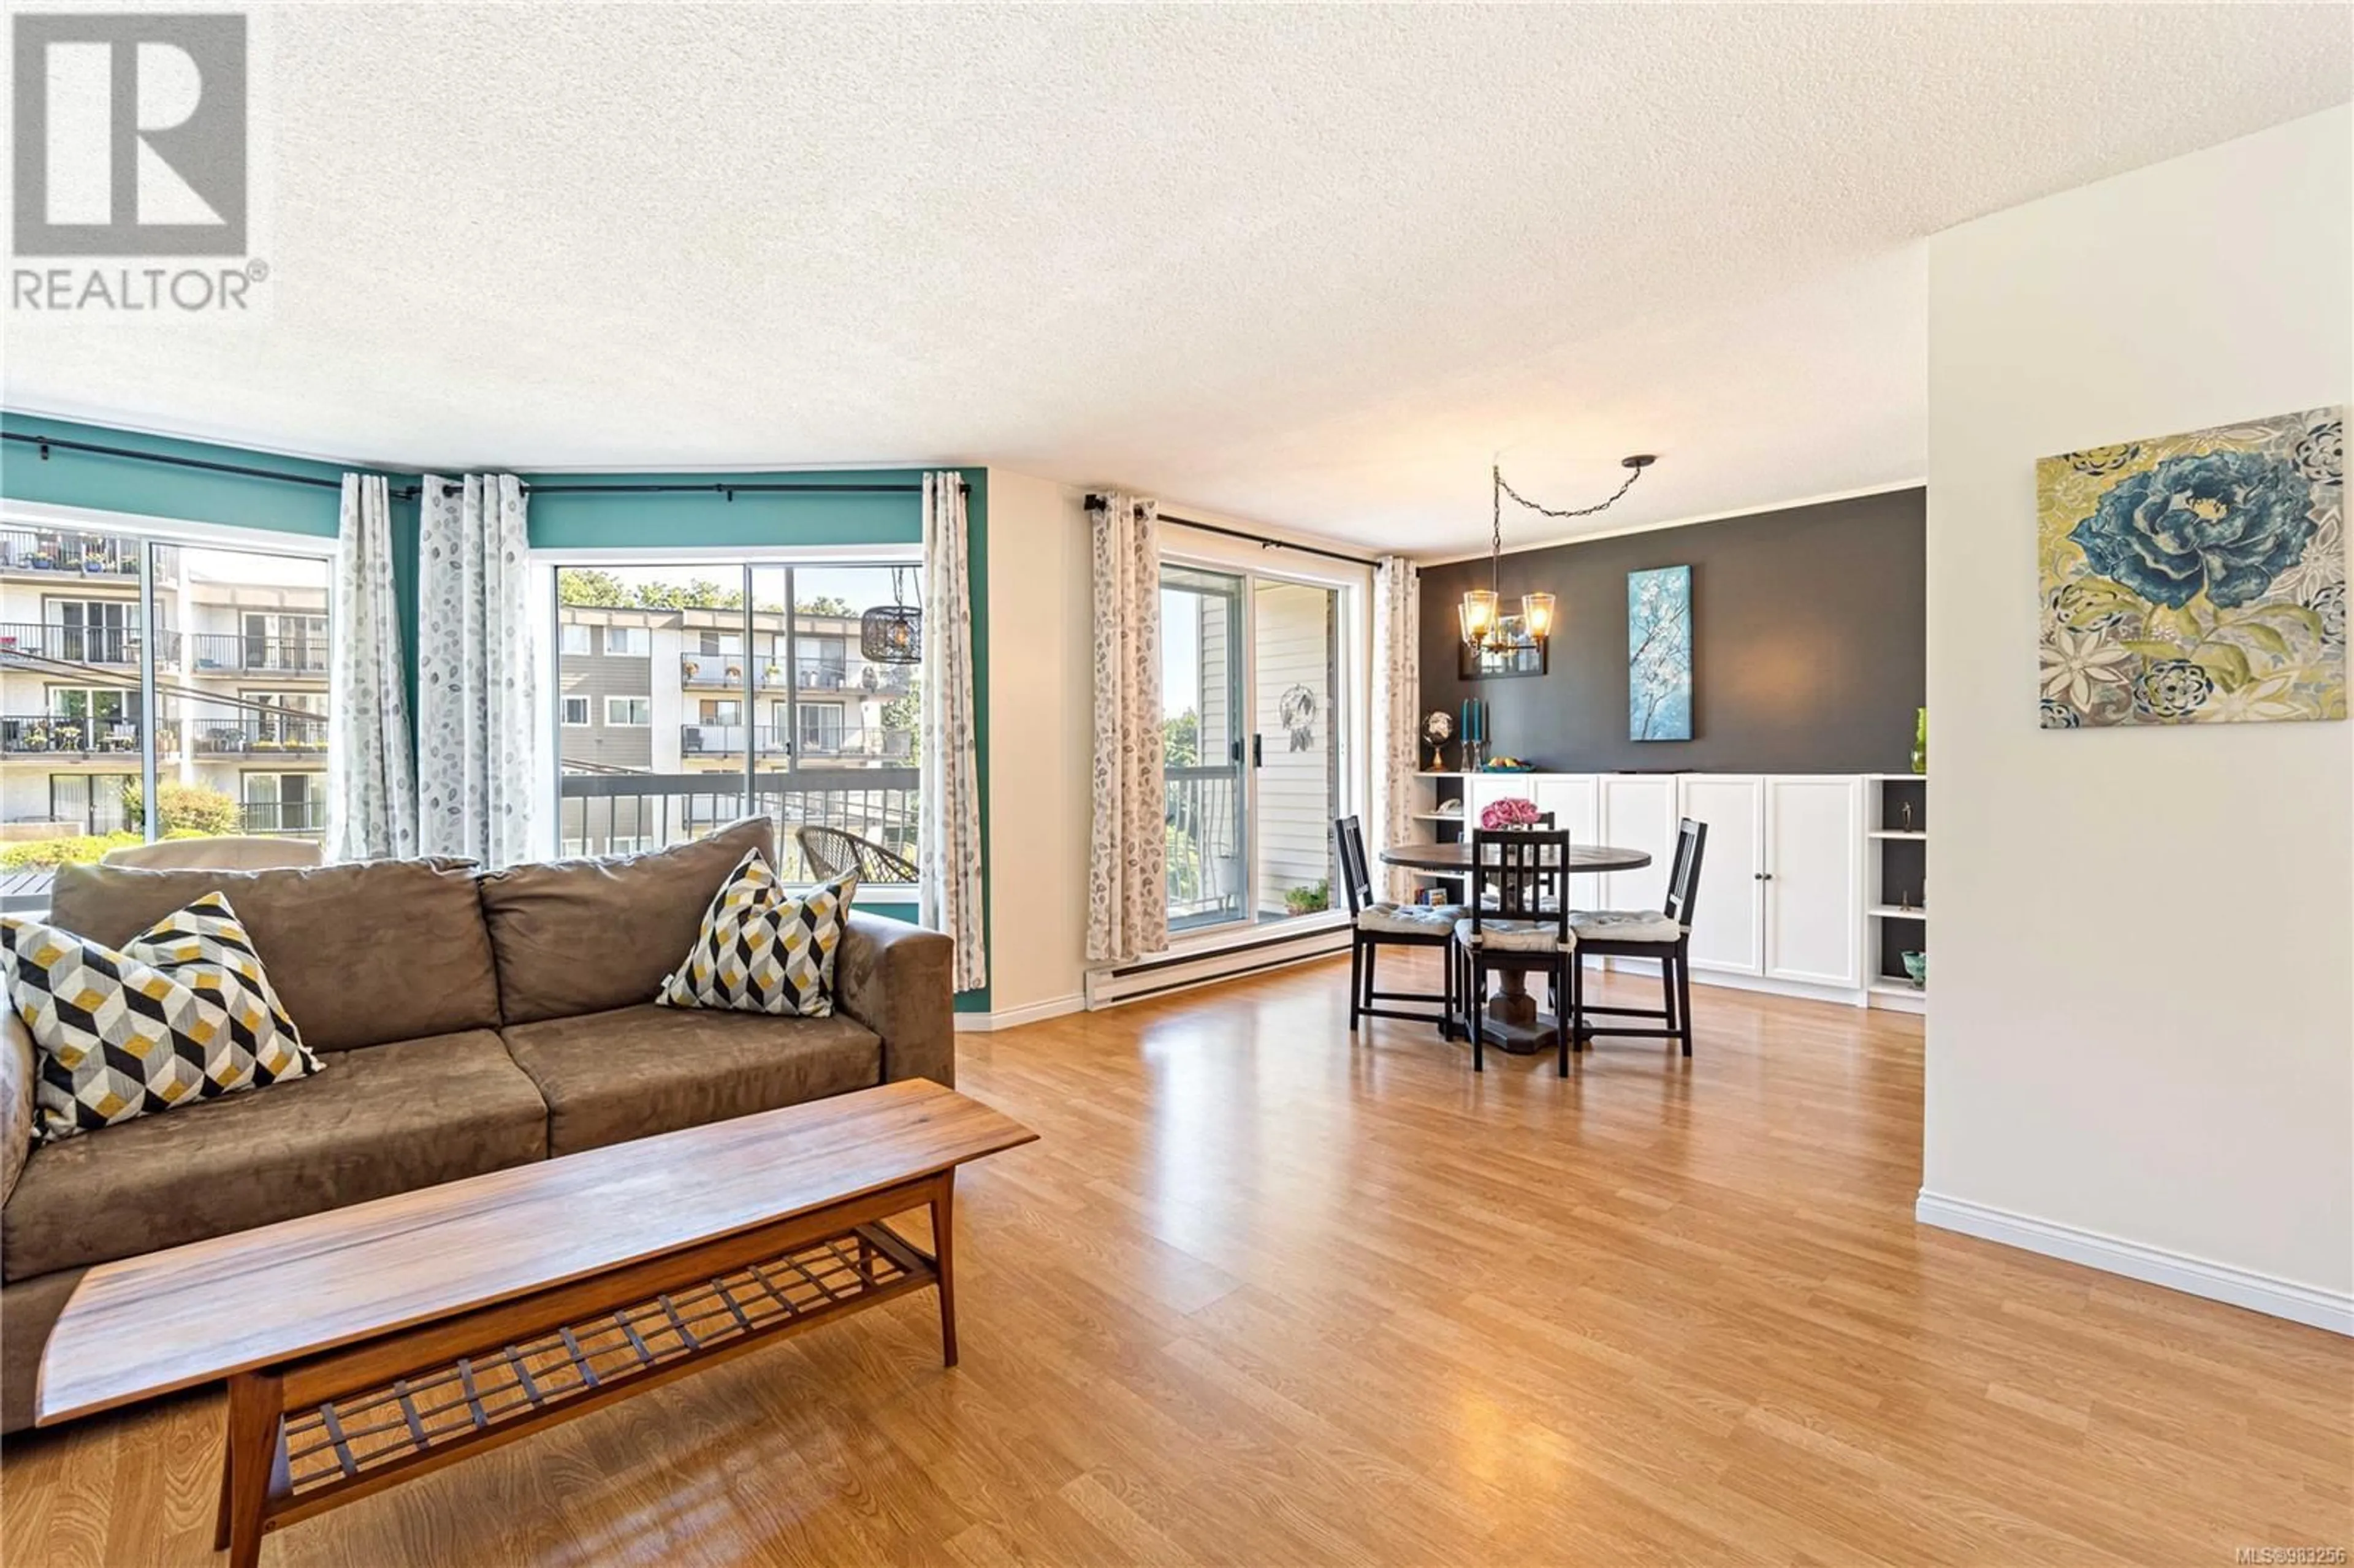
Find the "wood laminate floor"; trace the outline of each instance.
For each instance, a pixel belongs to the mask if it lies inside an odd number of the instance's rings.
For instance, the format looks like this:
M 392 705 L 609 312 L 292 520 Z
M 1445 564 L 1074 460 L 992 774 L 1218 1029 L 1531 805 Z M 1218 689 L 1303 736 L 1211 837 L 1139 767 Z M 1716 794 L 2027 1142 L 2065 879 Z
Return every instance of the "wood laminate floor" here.
M 967 1171 L 958 1202 L 962 1367 L 941 1370 L 930 1297 L 917 1297 L 719 1367 L 271 1537 L 266 1565 L 1376 1563 L 2232 1563 L 2239 1547 L 2354 1545 L 2354 1345 L 2334 1336 L 1914 1225 L 1922 1084 L 1920 1021 L 1698 987 L 1699 1054 L 1686 1065 L 1649 1043 L 1606 1043 L 1564 1082 L 1547 1060 L 1496 1059 L 1483 1077 L 1426 1028 L 1381 1021 L 1353 1044 L 1343 1026 L 1344 961 L 962 1042 L 961 1086 L 1037 1128 L 1044 1139 Z M 208 1563 L 222 1404 L 206 1394 L 9 1443 L 0 1472 L 0 1554 L 11 1567 Z

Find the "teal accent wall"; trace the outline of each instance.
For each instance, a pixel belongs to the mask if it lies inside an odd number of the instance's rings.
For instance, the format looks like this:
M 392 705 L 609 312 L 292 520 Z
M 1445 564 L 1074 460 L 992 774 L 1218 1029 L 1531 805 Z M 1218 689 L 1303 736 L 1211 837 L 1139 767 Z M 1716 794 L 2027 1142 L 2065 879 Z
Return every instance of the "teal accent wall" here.
M 743 493 L 732 498 L 703 493 L 546 495 L 530 503 L 529 531 L 535 547 L 627 550 L 679 548 L 910 544 L 921 542 L 920 494 Z M 31 446 L 0 442 L 0 497 L 196 521 L 333 539 L 339 530 L 339 490 L 55 450 L 45 461 Z M 229 446 L 155 437 L 103 427 L 0 412 L 0 430 L 79 440 L 337 482 L 348 466 L 386 472 L 396 491 L 413 484 L 417 474 L 278 456 Z M 984 846 L 989 818 L 988 474 L 984 468 L 966 468 L 975 692 Z M 527 482 L 830 483 L 917 482 L 922 470 L 587 474 L 522 473 Z M 394 501 L 395 585 L 405 626 L 414 698 L 418 510 L 416 501 Z M 959 1012 L 986 1012 L 991 994 L 986 985 L 957 996 Z M 913 906 L 868 906 L 878 912 L 913 920 Z M 984 922 L 990 869 L 984 860 Z

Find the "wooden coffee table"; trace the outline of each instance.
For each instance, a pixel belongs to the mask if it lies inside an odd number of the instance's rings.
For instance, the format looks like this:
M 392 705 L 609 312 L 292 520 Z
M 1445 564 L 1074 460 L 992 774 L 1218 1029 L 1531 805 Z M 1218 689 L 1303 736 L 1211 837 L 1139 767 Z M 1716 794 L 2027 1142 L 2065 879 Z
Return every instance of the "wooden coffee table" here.
M 985 1106 L 925 1080 L 912 1080 L 475 1177 L 92 1268 L 77 1286 L 43 1352 L 36 1416 L 41 1425 L 227 1377 L 228 1428 L 216 1546 L 252 1568 L 264 1533 L 768 1341 L 928 1286 L 938 1288 L 945 1363 L 957 1363 L 951 1257 L 953 1177 L 959 1164 L 1034 1140 L 1035 1133 Z M 932 1247 L 927 1252 L 884 1222 L 914 1208 L 929 1210 Z

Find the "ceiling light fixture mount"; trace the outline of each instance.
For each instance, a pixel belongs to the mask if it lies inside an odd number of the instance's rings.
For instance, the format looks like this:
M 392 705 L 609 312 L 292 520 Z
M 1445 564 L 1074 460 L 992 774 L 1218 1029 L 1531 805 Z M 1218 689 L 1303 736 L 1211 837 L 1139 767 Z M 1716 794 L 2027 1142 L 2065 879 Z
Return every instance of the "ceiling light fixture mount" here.
M 1503 646 L 1500 584 L 1501 500 L 1508 495 L 1522 507 L 1558 520 L 1593 515 L 1607 510 L 1627 493 L 1648 468 L 1658 461 L 1655 454 L 1633 454 L 1620 460 L 1628 475 L 1617 491 L 1598 503 L 1577 509 L 1553 509 L 1528 500 L 1503 480 L 1500 464 L 1491 465 L 1491 528 L 1490 582 L 1488 588 L 1467 590 L 1458 609 L 1463 643 L 1474 649 Z M 1551 592 L 1536 591 L 1522 595 L 1522 630 L 1530 640 L 1543 641 L 1553 629 L 1557 600 Z

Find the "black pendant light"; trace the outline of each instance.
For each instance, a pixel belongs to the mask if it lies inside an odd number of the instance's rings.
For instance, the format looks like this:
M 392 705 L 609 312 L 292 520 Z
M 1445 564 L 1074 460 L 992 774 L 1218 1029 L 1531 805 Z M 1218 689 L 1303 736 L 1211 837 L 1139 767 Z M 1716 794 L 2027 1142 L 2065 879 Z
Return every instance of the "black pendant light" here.
M 1500 464 L 1491 466 L 1491 528 L 1490 582 L 1486 588 L 1467 589 L 1458 609 L 1462 641 L 1474 650 L 1503 643 L 1500 592 L 1501 500 L 1508 495 L 1521 505 L 1552 518 L 1564 519 L 1592 515 L 1606 510 L 1626 493 L 1657 457 L 1649 453 L 1624 457 L 1621 466 L 1630 471 L 1619 489 L 1603 502 L 1585 508 L 1562 510 L 1549 508 L 1523 498 L 1501 478 Z M 1545 640 L 1553 629 L 1556 605 L 1554 594 L 1535 590 L 1522 597 L 1522 632 L 1534 642 Z
M 919 663 L 922 656 L 922 611 L 920 606 L 906 603 L 904 569 L 894 567 L 893 572 L 894 605 L 869 609 L 861 617 L 861 651 L 864 659 L 872 663 L 905 665 Z

